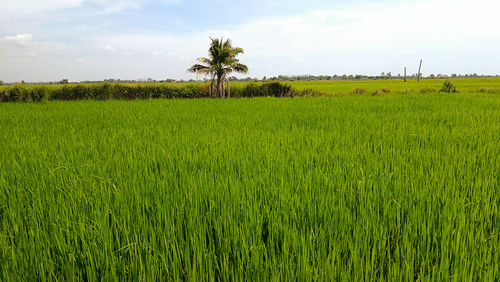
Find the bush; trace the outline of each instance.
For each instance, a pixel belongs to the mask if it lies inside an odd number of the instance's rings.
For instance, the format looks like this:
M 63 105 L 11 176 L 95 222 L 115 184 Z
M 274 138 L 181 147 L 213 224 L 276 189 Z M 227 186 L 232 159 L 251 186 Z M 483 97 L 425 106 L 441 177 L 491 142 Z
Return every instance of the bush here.
M 357 88 L 356 87 L 353 91 L 353 94 L 363 94 L 367 91 L 365 89 Z
M 443 84 L 443 85 L 439 92 L 452 93 L 456 93 L 458 92 L 456 88 L 451 82 L 452 81 L 446 80 Z
M 308 89 L 304 89 L 300 91 L 294 91 L 294 96 L 311 97 L 326 96 L 326 93 L 324 92 L 313 89 L 309 89 L 308 87 Z
M 391 92 L 391 90 L 386 88 L 382 88 L 382 89 L 375 90 L 372 94 L 372 96 L 382 95 L 383 94 L 387 94 Z
M 46 86 L 42 85 L 23 85 L 19 84 L 0 88 L 0 102 L 33 102 L 45 100 L 82 100 L 93 99 L 102 100 L 121 99 L 125 100 L 138 99 L 157 99 L 188 98 L 206 98 L 210 97 L 210 84 L 186 84 L 182 85 L 170 84 L 125 84 L 105 82 L 97 84 L 70 84 Z M 309 89 L 298 91 L 294 89 L 289 85 L 278 82 L 269 82 L 261 84 L 253 82 L 245 85 L 236 85 L 231 88 L 231 97 L 260 97 L 264 96 L 281 97 L 306 96 L 319 96 L 326 94 L 317 90 Z
M 260 86 L 257 84 L 252 82 L 245 86 L 242 92 L 242 97 L 256 97 L 261 96 Z
M 238 96 L 243 97 L 263 97 L 267 96 L 278 97 L 292 97 L 296 95 L 296 91 L 289 85 L 278 82 L 267 82 L 260 85 L 253 82 L 248 84 L 240 91 L 236 91 L 236 96 L 232 94 L 234 98 Z
M 281 82 L 270 82 L 262 84 L 260 88 L 262 96 L 284 97 L 289 97 L 293 96 L 293 93 L 291 85 L 285 84 L 279 83 Z

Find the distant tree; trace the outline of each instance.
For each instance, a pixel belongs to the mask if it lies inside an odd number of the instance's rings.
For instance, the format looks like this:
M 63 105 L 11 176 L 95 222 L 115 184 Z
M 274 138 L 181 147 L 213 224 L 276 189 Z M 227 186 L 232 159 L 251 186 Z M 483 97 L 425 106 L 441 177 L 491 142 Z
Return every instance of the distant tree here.
M 230 39 L 225 40 L 221 39 L 214 39 L 210 38 L 212 42 L 210 43 L 208 59 L 207 57 L 198 58 L 198 61 L 202 64 L 196 64 L 189 68 L 188 72 L 210 76 L 212 80 L 210 88 L 211 94 L 215 86 L 215 93 L 217 97 L 225 98 L 224 83 L 227 79 L 228 74 L 233 72 L 242 73 L 247 73 L 249 68 L 245 65 L 240 63 L 236 57 L 240 54 L 244 53 L 243 49 L 238 47 L 233 47 Z M 228 97 L 230 97 L 229 81 L 227 81 L 228 85 Z
M 393 77 L 392 76 L 392 74 L 393 73 L 390 72 L 386 73 L 386 76 L 389 78 Z
M 3 85 L 4 83 L 4 81 L 0 80 L 0 85 Z
M 60 82 L 60 84 L 68 84 L 69 82 L 69 80 L 67 79 L 62 79 Z
M 385 76 L 385 72 L 382 72 L 381 75 L 383 78 Z
M 435 76 L 434 74 L 430 74 L 429 76 L 432 80 L 433 78 L 434 80 Z

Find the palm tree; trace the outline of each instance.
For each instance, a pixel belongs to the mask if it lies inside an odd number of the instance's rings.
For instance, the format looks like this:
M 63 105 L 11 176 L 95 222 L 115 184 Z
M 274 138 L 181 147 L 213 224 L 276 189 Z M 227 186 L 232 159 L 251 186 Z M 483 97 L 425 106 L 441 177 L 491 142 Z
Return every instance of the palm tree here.
M 196 59 L 202 64 L 196 64 L 189 68 L 187 72 L 192 72 L 198 74 L 206 75 L 211 77 L 210 94 L 211 96 L 214 91 L 215 86 L 215 96 L 223 98 L 225 95 L 224 83 L 227 79 L 228 98 L 230 96 L 230 92 L 228 76 L 231 72 L 243 73 L 247 73 L 249 68 L 245 65 L 240 63 L 236 57 L 240 54 L 244 53 L 243 49 L 238 47 L 233 47 L 230 39 L 224 41 L 223 38 L 219 39 L 218 38 L 214 39 L 210 38 L 212 42 L 210 45 L 208 58 L 204 57 Z

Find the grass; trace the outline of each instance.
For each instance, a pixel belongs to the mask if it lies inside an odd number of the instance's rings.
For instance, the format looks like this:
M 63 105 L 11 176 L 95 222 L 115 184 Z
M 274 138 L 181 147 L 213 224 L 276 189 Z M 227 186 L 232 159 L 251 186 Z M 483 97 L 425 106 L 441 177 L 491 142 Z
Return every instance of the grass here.
M 409 80 L 405 82 L 401 80 L 393 79 L 395 80 L 374 80 L 346 81 L 296 81 L 289 83 L 295 88 L 299 90 L 308 89 L 313 89 L 325 92 L 330 95 L 334 94 L 341 95 L 353 94 L 353 90 L 356 88 L 365 89 L 367 94 L 370 94 L 379 89 L 385 88 L 392 90 L 392 93 L 408 94 L 409 93 L 421 93 L 421 89 L 431 89 L 426 92 L 436 92 L 440 90 L 445 80 L 443 79 L 422 79 L 419 83 L 415 80 Z M 462 92 L 471 93 L 478 92 L 478 89 L 485 88 L 493 92 L 500 93 L 500 78 L 477 78 L 461 79 L 449 79 L 453 84 L 457 86 L 458 90 Z
M 90 99 L 101 100 L 167 99 L 186 98 L 207 98 L 211 96 L 208 82 L 180 82 L 178 83 L 100 83 L 82 84 L 26 85 L 18 84 L 14 85 L 0 86 L 0 102 L 37 102 L 51 100 L 86 100 Z M 297 81 L 277 82 L 273 81 L 261 82 L 231 82 L 231 98 L 271 96 L 277 97 L 284 96 L 332 96 L 361 95 L 416 94 L 438 93 L 446 79 L 423 79 L 419 82 L 412 80 L 404 82 L 400 79 L 386 80 L 331 81 Z M 451 79 L 451 83 L 455 86 L 459 92 L 468 93 L 481 93 L 500 94 L 500 78 L 472 78 L 466 79 L 460 78 L 458 79 Z
M 495 281 L 500 279 L 499 192 L 500 156 L 500 96 L 489 93 L 465 94 L 445 94 L 329 97 L 282 99 L 275 98 L 120 101 L 92 101 L 0 104 L 0 279 L 5 280 L 284 280 L 418 280 Z

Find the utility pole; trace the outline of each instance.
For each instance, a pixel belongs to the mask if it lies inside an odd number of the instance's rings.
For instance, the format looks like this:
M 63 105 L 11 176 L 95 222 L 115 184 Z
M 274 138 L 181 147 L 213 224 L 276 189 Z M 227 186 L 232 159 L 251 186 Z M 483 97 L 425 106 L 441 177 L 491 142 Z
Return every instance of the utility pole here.
M 419 69 L 417 75 L 417 80 L 419 83 L 420 79 L 421 71 L 422 64 L 422 60 L 420 60 Z
M 408 68 L 404 67 L 404 82 L 408 81 L 407 80 L 407 69 Z

